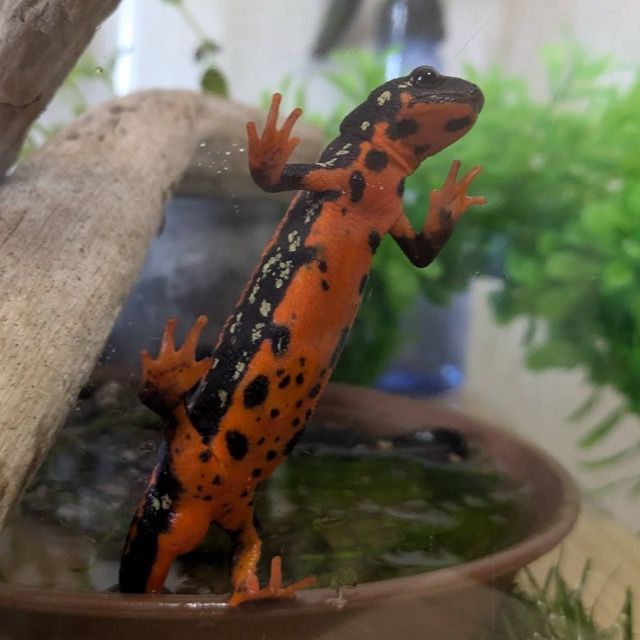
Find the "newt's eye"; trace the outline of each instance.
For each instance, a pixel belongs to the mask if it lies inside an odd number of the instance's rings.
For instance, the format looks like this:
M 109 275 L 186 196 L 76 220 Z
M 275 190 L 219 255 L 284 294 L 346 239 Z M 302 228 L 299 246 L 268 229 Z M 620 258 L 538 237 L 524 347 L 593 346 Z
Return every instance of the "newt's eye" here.
M 412 73 L 410 77 L 413 85 L 420 88 L 429 88 L 437 86 L 441 82 L 442 78 L 438 71 L 432 67 L 428 66 L 417 67 Z

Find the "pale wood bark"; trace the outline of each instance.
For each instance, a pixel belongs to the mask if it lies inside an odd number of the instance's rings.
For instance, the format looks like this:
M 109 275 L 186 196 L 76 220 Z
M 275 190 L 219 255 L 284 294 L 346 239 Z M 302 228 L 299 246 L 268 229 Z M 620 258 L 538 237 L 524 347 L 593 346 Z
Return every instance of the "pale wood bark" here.
M 29 128 L 46 106 L 93 36 L 98 25 L 117 7 L 119 0 L 0 0 L 0 176 L 4 175 L 16 158 Z
M 246 176 L 246 153 L 242 153 L 246 119 L 262 120 L 259 111 L 190 91 L 144 91 L 94 107 L 26 158 L 0 186 L 0 526 L 42 460 L 56 432 L 96 360 L 152 238 L 161 223 L 164 200 L 189 164 L 193 151 L 211 149 L 214 158 L 242 158 L 242 169 L 219 171 L 213 162 L 213 176 L 226 183 L 238 171 Z M 315 155 L 320 141 L 317 134 L 307 150 Z

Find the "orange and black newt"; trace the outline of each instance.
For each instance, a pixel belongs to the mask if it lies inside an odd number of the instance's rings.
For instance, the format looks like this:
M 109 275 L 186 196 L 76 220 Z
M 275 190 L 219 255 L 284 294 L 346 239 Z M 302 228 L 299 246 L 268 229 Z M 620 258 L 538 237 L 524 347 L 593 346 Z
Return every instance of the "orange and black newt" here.
M 286 164 L 298 140 L 289 135 L 302 110 L 295 108 L 279 130 L 276 125 L 281 96 L 274 94 L 261 138 L 252 122 L 248 124 L 249 162 L 252 179 L 266 191 L 298 190 L 220 335 L 212 357 L 195 361 L 195 346 L 206 318 L 199 316 L 180 349 L 174 347 L 175 318 L 168 321 L 157 360 L 143 352 L 142 401 L 163 418 L 165 437 L 160 457 L 130 527 L 120 565 L 120 589 L 124 592 L 160 592 L 174 557 L 195 547 L 213 521 L 227 531 L 233 540 L 231 605 L 253 598 L 288 595 L 312 581 L 308 578 L 285 587 L 281 586 L 279 558 L 274 558 L 270 583 L 261 590 L 255 572 L 261 549 L 253 514 L 254 488 L 281 464 L 297 443 L 339 356 L 359 305 L 372 259 L 382 236 L 389 232 L 412 263 L 423 268 L 434 259 L 451 234 L 458 218 L 470 205 L 484 203 L 483 197 L 467 195 L 467 189 L 481 167 L 475 166 L 456 182 L 460 162 L 454 161 L 441 189 L 432 191 L 426 220 L 418 233 L 413 230 L 401 207 L 405 179 L 425 159 L 456 141 L 472 127 L 484 103 L 480 88 L 462 79 L 443 76 L 430 67 L 419 67 L 407 76 L 385 82 L 343 120 L 338 137 L 329 144 L 316 164 Z

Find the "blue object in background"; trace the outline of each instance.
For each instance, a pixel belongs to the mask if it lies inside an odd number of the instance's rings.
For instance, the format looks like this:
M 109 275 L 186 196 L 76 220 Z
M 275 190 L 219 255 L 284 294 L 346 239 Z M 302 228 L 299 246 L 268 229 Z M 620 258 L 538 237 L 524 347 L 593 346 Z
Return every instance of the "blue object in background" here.
M 386 74 L 387 78 L 397 77 L 419 66 L 428 65 L 441 69 L 441 59 L 437 48 L 445 36 L 443 13 L 439 0 L 387 0 L 383 6 L 378 21 L 377 47 L 381 49 L 393 47 L 393 51 L 387 55 Z

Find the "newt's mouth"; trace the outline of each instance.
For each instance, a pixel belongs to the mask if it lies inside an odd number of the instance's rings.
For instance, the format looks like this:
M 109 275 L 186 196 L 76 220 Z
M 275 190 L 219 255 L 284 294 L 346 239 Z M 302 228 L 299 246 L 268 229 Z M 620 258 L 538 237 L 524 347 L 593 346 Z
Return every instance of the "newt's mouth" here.
M 443 92 L 435 96 L 422 97 L 414 96 L 409 99 L 409 106 L 422 102 L 427 103 L 446 103 L 469 104 L 474 110 L 477 116 L 484 106 L 484 95 L 479 87 L 470 83 L 466 83 L 468 88 L 464 91 L 456 90 L 458 91 Z

